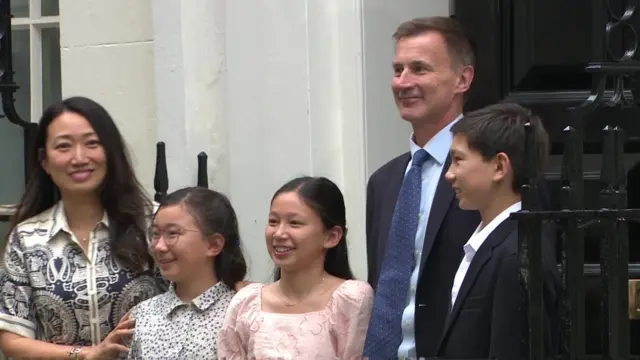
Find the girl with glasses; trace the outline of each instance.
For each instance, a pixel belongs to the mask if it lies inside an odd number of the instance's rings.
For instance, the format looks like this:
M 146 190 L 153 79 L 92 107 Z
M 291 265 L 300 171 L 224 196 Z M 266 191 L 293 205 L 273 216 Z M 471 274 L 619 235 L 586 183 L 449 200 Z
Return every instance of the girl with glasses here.
M 137 305 L 131 312 L 131 318 L 135 320 L 135 331 L 130 348 L 129 359 L 216 359 L 217 338 L 229 303 L 234 295 L 236 284 L 244 279 L 247 269 L 244 257 L 239 244 L 240 240 L 236 214 L 228 199 L 223 194 L 204 188 L 192 187 L 179 190 L 168 195 L 161 204 L 154 218 L 149 233 L 151 253 L 159 267 L 163 277 L 171 282 L 170 289 L 165 293 Z

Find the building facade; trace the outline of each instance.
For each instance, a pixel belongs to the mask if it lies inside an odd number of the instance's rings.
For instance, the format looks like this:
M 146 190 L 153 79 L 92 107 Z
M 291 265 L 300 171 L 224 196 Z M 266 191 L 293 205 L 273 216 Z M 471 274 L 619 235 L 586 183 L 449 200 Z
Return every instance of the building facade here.
M 170 191 L 196 183 L 197 154 L 203 150 L 208 156 L 209 186 L 229 195 L 238 213 L 245 251 L 249 259 L 251 281 L 268 281 L 273 267 L 265 249 L 264 231 L 270 199 L 277 188 L 292 177 L 303 175 L 327 176 L 342 188 L 347 202 L 350 256 L 356 276 L 366 278 L 365 225 L 366 182 L 370 174 L 386 161 L 408 149 L 409 126 L 398 117 L 390 90 L 393 49 L 392 33 L 400 22 L 418 16 L 450 14 L 450 0 L 316 0 L 294 1 L 246 0 L 234 1 L 212 0 L 12 0 L 13 55 L 16 82 L 21 86 L 15 103 L 22 118 L 37 122 L 44 106 L 62 98 L 77 95 L 89 96 L 104 105 L 114 117 L 129 146 L 138 177 L 152 195 L 157 140 L 166 143 Z M 18 201 L 24 179 L 22 140 L 20 128 L 0 118 L 1 204 Z

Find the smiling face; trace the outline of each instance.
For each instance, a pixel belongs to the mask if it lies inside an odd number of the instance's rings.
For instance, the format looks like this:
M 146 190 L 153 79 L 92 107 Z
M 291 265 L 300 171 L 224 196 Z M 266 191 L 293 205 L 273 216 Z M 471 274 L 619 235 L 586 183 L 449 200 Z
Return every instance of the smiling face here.
M 468 89 L 473 78 L 473 67 L 455 65 L 452 61 L 444 37 L 436 31 L 430 31 L 418 35 L 401 38 L 396 42 L 395 56 L 393 64 L 394 76 L 392 82 L 392 91 L 401 117 L 414 125 L 425 123 L 436 123 L 448 113 L 462 110 L 463 95 Z
M 48 127 L 46 141 L 41 166 L 51 177 L 63 196 L 90 193 L 95 193 L 105 179 L 107 168 L 105 152 L 95 131 L 89 122 L 81 115 L 71 112 L 63 112 L 52 121 Z
M 203 270 L 214 274 L 214 258 L 221 252 L 224 245 L 224 240 L 220 235 L 205 236 L 200 229 L 196 220 L 183 204 L 162 207 L 155 216 L 150 232 L 151 252 L 160 269 L 162 276 L 166 279 L 180 284 L 201 277 Z
M 480 153 L 469 148 L 466 136 L 459 134 L 454 135 L 450 152 L 451 158 L 451 164 L 444 177 L 451 183 L 454 190 L 459 201 L 459 208 L 466 210 L 474 210 L 483 209 L 486 205 L 490 203 L 495 194 L 496 187 L 504 177 L 499 169 L 495 160 L 485 160 Z
M 284 271 L 294 271 L 318 266 L 323 267 L 327 249 L 334 247 L 341 241 L 343 232 L 339 225 L 331 229 L 326 229 L 319 215 L 301 199 L 297 193 L 293 192 L 284 192 L 276 196 L 271 205 L 268 222 L 265 233 L 267 248 L 275 264 Z

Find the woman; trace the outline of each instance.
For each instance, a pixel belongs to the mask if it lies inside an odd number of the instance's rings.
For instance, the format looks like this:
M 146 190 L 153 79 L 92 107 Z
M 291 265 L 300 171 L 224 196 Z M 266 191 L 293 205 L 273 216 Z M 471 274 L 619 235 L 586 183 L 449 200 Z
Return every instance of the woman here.
M 161 205 L 154 219 L 150 234 L 152 254 L 159 266 L 163 277 L 172 282 L 169 291 L 137 305 L 131 313 L 131 318 L 135 319 L 136 329 L 128 359 L 150 360 L 155 359 L 216 359 L 217 338 L 229 303 L 235 294 L 234 286 L 246 276 L 247 268 L 239 243 L 239 231 L 235 212 L 228 199 L 222 194 L 203 188 L 185 188 L 168 195 Z
M 132 332 L 133 322 L 124 316 L 135 304 L 163 292 L 163 284 L 154 273 L 153 260 L 148 251 L 146 231 L 152 208 L 135 176 L 127 156 L 123 139 L 112 119 L 103 107 L 88 98 L 73 97 L 51 106 L 43 113 L 35 140 L 33 164 L 25 191 L 11 224 L 4 251 L 3 267 L 0 272 L 0 348 L 5 355 L 13 358 L 62 359 L 111 359 L 129 350 L 121 344 Z
M 219 359 L 361 359 L 373 298 L 373 290 L 366 282 L 354 280 L 349 266 L 346 239 L 346 223 L 344 199 L 338 187 L 326 178 L 303 177 L 291 181 L 278 190 L 272 200 L 268 223 L 265 234 L 268 251 L 280 271 L 280 280 L 268 285 L 252 284 L 239 291 L 230 304 L 220 336 L 218 355 Z

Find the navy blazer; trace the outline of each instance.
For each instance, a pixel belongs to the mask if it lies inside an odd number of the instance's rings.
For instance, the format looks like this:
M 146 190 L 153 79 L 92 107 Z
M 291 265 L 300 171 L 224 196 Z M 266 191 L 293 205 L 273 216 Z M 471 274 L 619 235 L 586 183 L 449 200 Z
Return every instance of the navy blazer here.
M 508 219 L 502 223 L 488 236 L 475 255 L 466 274 L 455 303 L 447 319 L 438 352 L 438 357 L 449 358 L 470 358 L 523 359 L 528 358 L 527 349 L 521 345 L 521 338 L 528 328 L 528 312 L 522 309 L 523 297 L 520 289 L 518 247 L 518 230 L 516 221 Z M 546 357 L 553 358 L 557 353 L 559 340 L 560 278 L 549 240 L 545 238 L 543 242 L 543 308 L 544 342 Z

